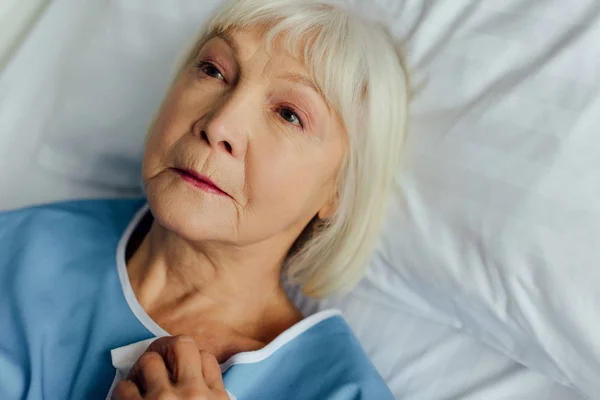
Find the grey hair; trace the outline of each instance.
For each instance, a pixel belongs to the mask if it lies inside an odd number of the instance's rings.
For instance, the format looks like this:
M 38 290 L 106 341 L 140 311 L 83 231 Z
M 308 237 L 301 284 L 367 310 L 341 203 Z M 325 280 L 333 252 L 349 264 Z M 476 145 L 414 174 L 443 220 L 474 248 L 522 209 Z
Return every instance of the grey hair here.
M 206 41 L 223 32 L 264 27 L 267 46 L 271 47 L 276 39 L 290 55 L 303 62 L 329 104 L 340 116 L 348 137 L 348 150 L 338 177 L 338 203 L 334 214 L 326 221 L 313 221 L 291 251 L 285 263 L 285 277 L 290 281 L 301 286 L 305 294 L 314 297 L 323 297 L 349 290 L 362 278 L 378 239 L 405 134 L 407 122 L 408 85 L 400 50 L 390 34 L 378 23 L 364 19 L 340 5 L 322 0 L 230 0 L 212 16 L 187 58 L 185 64 L 191 62 Z

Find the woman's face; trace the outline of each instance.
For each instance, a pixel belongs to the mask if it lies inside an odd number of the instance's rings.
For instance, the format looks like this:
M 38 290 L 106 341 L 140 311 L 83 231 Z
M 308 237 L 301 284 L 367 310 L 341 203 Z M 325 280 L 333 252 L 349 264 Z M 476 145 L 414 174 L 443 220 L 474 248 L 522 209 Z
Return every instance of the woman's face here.
M 238 246 L 259 243 L 290 245 L 314 216 L 327 219 L 334 210 L 336 199 L 336 178 L 344 157 L 347 142 L 344 129 L 338 117 L 315 88 L 304 65 L 274 48 L 267 54 L 260 30 L 234 32 L 211 39 L 201 49 L 194 64 L 187 66 L 175 82 L 150 130 L 143 163 L 143 178 L 149 203 L 156 219 L 160 224 L 189 240 L 222 242 Z

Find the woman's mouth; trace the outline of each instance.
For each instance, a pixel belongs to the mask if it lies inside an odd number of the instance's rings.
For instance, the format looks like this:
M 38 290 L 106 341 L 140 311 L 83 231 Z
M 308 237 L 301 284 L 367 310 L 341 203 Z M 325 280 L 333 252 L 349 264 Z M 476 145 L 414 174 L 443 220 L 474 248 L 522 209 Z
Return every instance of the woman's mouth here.
M 208 178 L 199 174 L 192 170 L 175 168 L 173 170 L 182 177 L 183 180 L 197 188 L 209 193 L 224 196 L 230 196 L 222 190 Z

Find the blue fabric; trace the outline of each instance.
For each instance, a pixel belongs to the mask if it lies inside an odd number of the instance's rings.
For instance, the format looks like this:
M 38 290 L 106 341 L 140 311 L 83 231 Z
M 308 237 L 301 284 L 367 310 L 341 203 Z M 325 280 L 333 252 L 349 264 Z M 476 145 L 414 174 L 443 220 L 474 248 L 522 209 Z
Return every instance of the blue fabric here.
M 0 213 L 0 399 L 104 399 L 116 374 L 111 362 L 110 350 L 153 337 L 132 312 L 124 296 L 116 264 L 116 252 L 120 238 L 135 213 L 145 202 L 139 200 L 106 200 L 69 202 Z M 394 399 L 369 361 L 342 317 L 333 317 L 319 323 L 282 347 L 270 357 L 258 363 L 233 365 L 224 375 L 226 386 L 239 400 L 254 399 Z
M 116 251 L 119 239 L 136 210 L 144 203 L 139 201 L 84 201 L 50 205 L 0 214 L 0 399 L 87 399 L 100 398 L 108 392 L 114 376 L 110 354 L 110 349 L 153 337 L 131 312 L 123 294 L 116 267 Z
M 334 316 L 315 325 L 285 345 L 271 356 L 261 362 L 250 364 L 235 364 L 223 375 L 226 388 L 240 400 L 286 399 L 369 400 L 393 400 L 394 397 L 363 351 L 361 346 L 342 317 Z

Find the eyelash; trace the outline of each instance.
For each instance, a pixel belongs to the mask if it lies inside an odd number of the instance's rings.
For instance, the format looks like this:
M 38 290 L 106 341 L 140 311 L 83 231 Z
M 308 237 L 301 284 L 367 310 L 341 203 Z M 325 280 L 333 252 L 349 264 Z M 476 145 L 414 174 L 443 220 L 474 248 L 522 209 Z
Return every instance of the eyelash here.
M 304 123 L 302 119 L 294 108 L 288 105 L 284 106 L 280 106 L 275 109 L 278 113 L 281 118 L 286 122 L 290 124 L 299 129 L 303 129 L 304 127 Z M 286 120 L 280 112 L 285 111 L 289 112 L 295 116 L 298 122 L 298 125 Z
M 218 72 L 221 76 L 223 81 L 225 81 L 224 75 L 223 74 L 218 67 L 213 64 L 213 63 L 202 61 L 203 62 L 199 62 L 195 63 L 195 67 L 207 76 L 216 79 L 220 79 L 213 76 L 212 76 L 204 71 L 204 68 L 209 67 L 213 69 Z
M 304 129 L 304 123 L 302 119 L 294 108 L 290 106 L 283 106 L 275 108 L 275 111 L 278 112 L 279 116 L 283 119 L 288 123 L 300 129 Z M 213 63 L 203 61 L 195 63 L 195 67 L 207 76 L 215 79 L 219 79 L 205 72 L 204 69 L 206 66 L 212 68 L 220 74 L 223 79 L 221 80 L 225 81 L 223 74 Z M 286 120 L 281 114 L 282 111 L 287 111 L 294 115 L 298 121 L 298 125 Z

